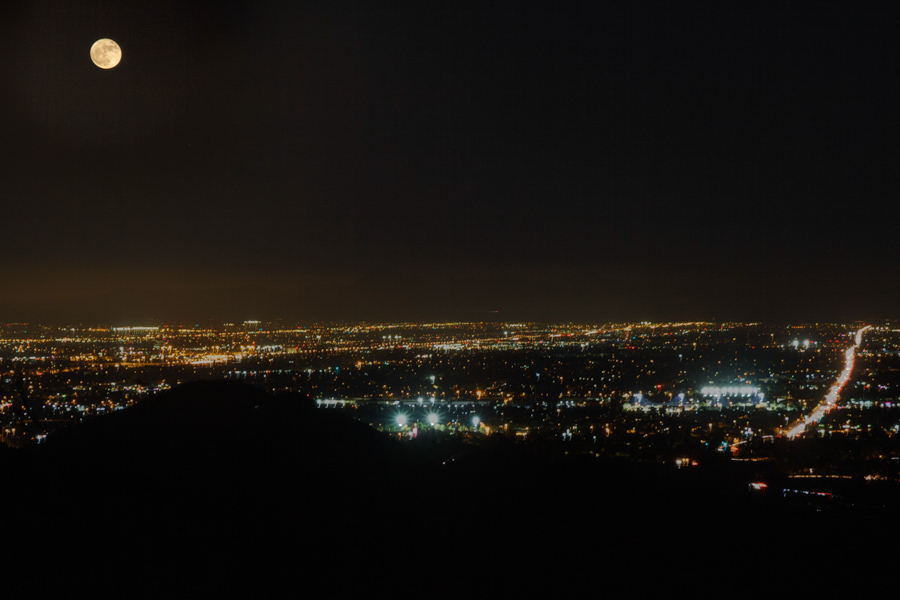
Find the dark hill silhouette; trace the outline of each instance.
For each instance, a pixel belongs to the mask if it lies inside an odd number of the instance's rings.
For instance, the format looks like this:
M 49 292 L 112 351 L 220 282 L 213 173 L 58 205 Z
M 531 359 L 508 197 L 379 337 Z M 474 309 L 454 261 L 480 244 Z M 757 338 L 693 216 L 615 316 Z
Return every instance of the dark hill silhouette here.
M 443 591 L 549 591 L 576 588 L 572 581 L 623 582 L 635 591 L 679 588 L 685 560 L 701 565 L 706 587 L 722 579 L 748 585 L 743 565 L 782 553 L 799 569 L 797 546 L 778 545 L 787 533 L 802 532 L 805 549 L 828 543 L 835 529 L 865 531 L 877 523 L 829 520 L 816 513 L 785 511 L 743 496 L 727 475 L 714 470 L 685 479 L 660 466 L 541 454 L 499 437 L 477 448 L 441 447 L 439 440 L 403 445 L 336 411 L 318 410 L 305 398 L 289 395 L 273 396 L 245 384 L 217 381 L 186 384 L 128 409 L 53 433 L 44 445 L 0 454 L 7 492 L 0 501 L 6 552 L 5 570 L 32 595 L 73 595 L 72 591 L 115 597 L 317 595 L 371 594 L 381 588 L 428 589 L 443 580 Z M 845 548 L 864 549 L 864 538 L 842 539 Z M 653 567 L 656 577 L 646 578 L 644 570 Z
M 44 445 L 33 450 L 47 460 L 95 460 L 100 464 L 116 468 L 142 466 L 163 460 L 179 463 L 195 460 L 211 460 L 210 468 L 243 457 L 260 458 L 266 456 L 270 461 L 306 465 L 347 463 L 340 468 L 359 468 L 380 460 L 398 459 L 401 449 L 397 443 L 367 426 L 336 412 L 316 410 L 307 399 L 290 395 L 272 396 L 247 384 L 224 381 L 207 381 L 189 383 L 147 399 L 130 408 L 55 432 Z M 178 464 L 165 465 L 177 469 Z
M 318 410 L 307 399 L 289 395 L 273 396 L 242 383 L 215 381 L 187 384 L 145 400 L 130 408 L 53 433 L 44 445 L 7 453 L 3 471 L 16 483 L 3 508 L 20 515 L 11 538 L 22 540 L 24 551 L 52 564 L 65 575 L 52 579 L 63 590 L 70 580 L 89 584 L 91 590 L 114 589 L 118 597 L 140 594 L 157 597 L 179 591 L 181 579 L 192 585 L 244 586 L 231 576 L 265 571 L 289 558 L 299 560 L 297 545 L 309 550 L 307 576 L 326 573 L 334 557 L 351 551 L 350 539 L 377 539 L 369 514 L 388 510 L 399 495 L 393 491 L 427 465 L 414 459 L 396 441 L 338 412 Z M 242 567 L 231 573 L 226 563 L 234 557 L 241 557 Z M 160 561 L 175 568 L 171 573 L 159 578 Z M 81 568 L 95 561 L 107 566 L 98 570 Z M 26 560 L 26 571 L 39 565 Z M 280 577 L 268 583 L 285 584 Z

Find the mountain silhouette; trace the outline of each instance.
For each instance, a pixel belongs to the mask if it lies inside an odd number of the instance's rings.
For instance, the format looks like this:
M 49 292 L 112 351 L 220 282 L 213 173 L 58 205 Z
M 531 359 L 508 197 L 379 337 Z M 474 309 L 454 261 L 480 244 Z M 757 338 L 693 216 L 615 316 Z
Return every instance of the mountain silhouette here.
M 245 575 L 265 573 L 289 559 L 299 561 L 298 547 L 311 551 L 304 559 L 306 578 L 326 579 L 333 556 L 350 551 L 352 539 L 372 539 L 366 515 L 377 506 L 384 511 L 396 496 L 391 489 L 422 466 L 394 440 L 338 412 L 319 410 L 307 399 L 290 395 L 273 396 L 243 383 L 214 381 L 185 384 L 123 410 L 54 432 L 44 444 L 0 455 L 13 491 L 4 498 L 7 510 L 18 514 L 11 536 L 21 542 L 19 572 L 42 572 L 43 565 L 53 564 L 55 578 L 40 578 L 49 591 L 65 592 L 74 582 L 93 592 L 111 591 L 114 595 L 151 597 L 204 589 L 246 589 Z M 252 584 L 277 591 L 289 583 L 283 576 L 297 566 Z M 228 562 L 237 559 L 242 566 L 232 571 Z
M 897 523 L 835 518 L 756 501 L 739 491 L 727 470 L 685 477 L 659 465 L 544 454 L 498 436 L 475 447 L 424 437 L 419 444 L 402 444 L 338 411 L 318 409 L 308 398 L 290 394 L 272 395 L 241 382 L 211 381 L 186 384 L 146 399 L 132 407 L 55 432 L 40 446 L 0 452 L 6 492 L 1 497 L 8 589 L 44 596 L 86 594 L 111 597 L 369 595 L 386 585 L 405 590 L 430 589 L 439 581 L 449 593 L 555 590 L 574 581 L 618 582 L 649 593 L 657 583 L 669 590 L 682 576 L 685 556 L 700 562 L 707 581 L 743 581 L 743 565 L 766 555 L 776 561 L 784 532 L 803 531 L 803 548 L 818 548 L 837 529 L 864 531 L 876 524 L 885 533 Z M 857 552 L 867 547 L 861 537 L 841 543 Z M 648 564 L 672 577 L 644 577 Z M 797 563 L 795 542 L 789 557 Z

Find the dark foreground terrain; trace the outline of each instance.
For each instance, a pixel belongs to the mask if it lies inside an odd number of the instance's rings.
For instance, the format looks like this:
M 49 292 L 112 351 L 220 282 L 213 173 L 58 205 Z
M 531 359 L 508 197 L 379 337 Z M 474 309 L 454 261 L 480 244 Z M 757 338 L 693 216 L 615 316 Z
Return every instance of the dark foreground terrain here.
M 856 506 L 785 500 L 780 495 L 748 494 L 745 480 L 756 475 L 724 464 L 686 473 L 657 465 L 541 455 L 502 439 L 449 450 L 438 440 L 425 437 L 403 446 L 363 424 L 295 397 L 274 397 L 242 383 L 208 382 L 185 385 L 126 410 L 57 432 L 44 445 L 0 453 L 3 476 L 3 586 L 39 597 L 85 593 L 118 597 L 209 596 L 284 597 L 361 594 L 508 595 L 517 592 L 567 594 L 585 590 L 639 594 L 688 588 L 709 594 L 743 591 L 803 591 L 816 584 L 851 591 L 888 580 L 895 569 L 897 522 L 890 495 Z

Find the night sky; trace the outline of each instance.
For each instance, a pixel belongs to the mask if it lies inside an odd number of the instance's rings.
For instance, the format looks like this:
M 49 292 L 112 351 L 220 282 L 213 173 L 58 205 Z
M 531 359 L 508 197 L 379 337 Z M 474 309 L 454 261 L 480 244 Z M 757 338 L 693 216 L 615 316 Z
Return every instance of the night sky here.
M 900 47 L 897 14 L 841 3 L 526 2 L 302 2 L 7 0 L 0 5 L 0 127 L 3 159 L 0 165 L 0 321 L 135 323 L 157 320 L 249 319 L 522 320 L 843 320 L 900 317 L 897 204 L 900 188 Z M 112 38 L 123 48 L 122 63 L 108 71 L 93 66 L 88 50 L 98 38 Z

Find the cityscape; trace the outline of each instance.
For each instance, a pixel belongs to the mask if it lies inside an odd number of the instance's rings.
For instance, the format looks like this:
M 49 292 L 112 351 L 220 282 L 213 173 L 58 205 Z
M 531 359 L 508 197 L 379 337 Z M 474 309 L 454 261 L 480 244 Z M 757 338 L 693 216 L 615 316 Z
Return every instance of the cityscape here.
M 452 541 L 431 552 L 441 561 L 453 561 L 461 544 L 472 564 L 500 564 L 478 572 L 476 582 L 492 581 L 497 568 L 522 575 L 521 561 L 533 561 L 577 578 L 599 558 L 615 568 L 604 577 L 629 581 L 646 567 L 630 558 L 648 543 L 667 556 L 696 555 L 741 540 L 717 573 L 730 582 L 740 578 L 746 561 L 762 556 L 798 562 L 779 541 L 797 530 L 809 549 L 844 531 L 893 531 L 900 498 L 900 321 L 778 325 L 730 322 L 622 323 L 453 322 L 449 323 L 302 323 L 248 320 L 219 323 L 64 326 L 6 322 L 0 329 L 2 387 L 0 464 L 13 484 L 5 505 L 22 516 L 5 527 L 17 550 L 8 563 L 20 573 L 44 572 L 27 558 L 39 552 L 57 566 L 46 589 L 103 589 L 149 596 L 181 590 L 180 580 L 248 594 L 262 584 L 220 569 L 230 555 L 278 539 L 300 540 L 297 552 L 281 553 L 276 544 L 243 559 L 252 574 L 280 565 L 287 574 L 302 557 L 308 584 L 353 591 L 397 561 L 414 562 L 430 528 Z M 866 535 L 843 544 L 869 565 Z M 177 562 L 179 578 L 158 577 L 160 560 Z M 263 589 L 291 590 L 292 577 L 275 577 Z M 464 534 L 473 522 L 485 544 L 469 546 Z M 100 562 L 87 575 L 73 551 Z M 585 553 L 584 540 L 617 540 Z M 522 546 L 510 531 L 525 531 L 532 543 Z M 396 534 L 394 518 L 412 533 Z M 349 570 L 353 575 L 336 583 L 334 576 Z
M 894 7 L 834 0 L 763 3 L 669 3 L 650 0 L 383 3 L 357 0 L 190 0 L 126 3 L 107 0 L 6 0 L 0 4 L 0 117 L 6 154 L 0 166 L 3 225 L 0 243 L 0 579 L 7 596 L 120 598 L 464 596 L 483 597 L 797 595 L 879 596 L 894 590 L 900 523 L 900 260 L 895 207 L 900 196 L 900 48 Z
M 900 322 L 768 326 L 757 323 L 628 323 L 624 324 L 430 323 L 289 324 L 282 322 L 243 321 L 236 324 L 64 327 L 9 323 L 0 328 L 0 365 L 3 371 L 2 442 L 15 447 L 42 444 L 54 431 L 130 407 L 189 381 L 218 380 L 246 383 L 265 392 L 314 403 L 318 409 L 343 413 L 407 445 L 429 437 L 441 441 L 449 454 L 499 436 L 545 452 L 650 461 L 687 468 L 712 460 L 773 462 L 789 477 L 900 481 Z M 821 453 L 799 454 L 789 449 L 805 441 L 821 444 Z M 839 455 L 825 450 L 830 445 L 844 449 Z

